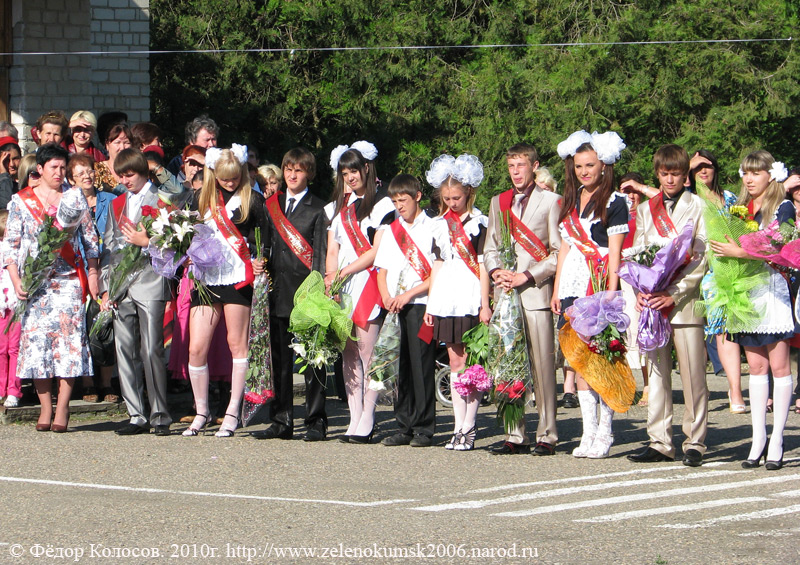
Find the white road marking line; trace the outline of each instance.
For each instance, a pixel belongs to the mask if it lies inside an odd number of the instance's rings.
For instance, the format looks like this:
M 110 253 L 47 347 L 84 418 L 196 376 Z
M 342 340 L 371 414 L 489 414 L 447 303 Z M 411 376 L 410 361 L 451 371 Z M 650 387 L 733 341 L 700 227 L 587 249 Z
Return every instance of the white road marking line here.
M 576 522 L 597 523 L 618 521 L 680 512 L 684 512 L 737 504 L 765 501 L 770 499 L 763 497 L 745 497 L 741 498 L 721 499 L 691 504 L 662 507 L 617 513 L 598 516 L 593 518 L 572 520 Z
M 578 501 L 564 504 L 542 507 L 526 510 L 496 513 L 492 516 L 507 517 L 516 517 L 536 515 L 576 509 L 653 499 L 734 489 L 740 487 L 744 488 L 758 485 L 780 483 L 796 480 L 800 480 L 800 475 L 787 475 L 789 476 L 771 477 L 754 480 L 690 487 L 657 492 L 644 493 L 584 501 Z
M 793 506 L 769 509 L 742 514 L 730 515 L 704 520 L 694 523 L 665 524 L 652 526 L 657 528 L 680 529 L 695 529 L 711 527 L 720 523 L 746 521 L 784 515 L 794 513 L 800 513 L 800 505 L 793 505 Z
M 466 494 L 479 494 L 531 487 L 536 486 L 569 483 L 574 482 L 587 481 L 610 478 L 632 475 L 638 475 L 663 472 L 689 470 L 689 467 L 681 466 L 665 466 L 650 468 L 594 475 L 570 477 L 546 481 L 542 481 L 512 484 L 497 486 L 466 491 Z M 703 465 L 704 468 L 711 468 L 728 464 L 725 462 L 710 462 Z
M 793 536 L 800 531 L 800 527 L 788 530 L 766 531 L 759 531 L 742 533 L 738 534 L 741 537 L 784 537 Z
M 464 501 L 417 507 L 411 510 L 436 512 L 448 510 L 481 508 L 485 506 L 514 503 L 528 500 L 568 495 L 573 495 L 577 492 L 575 486 L 566 488 L 556 489 L 489 499 Z M 645 486 L 696 479 L 717 477 L 745 473 L 749 471 L 730 471 L 721 470 L 707 472 L 703 471 L 672 477 L 639 479 L 581 486 L 580 492 L 586 492 L 629 487 Z
M 769 496 L 776 497 L 800 497 L 800 489 L 796 490 L 792 490 L 775 493 L 774 493 Z
M 195 491 L 184 491 L 161 489 L 98 484 L 35 479 L 0 476 L 0 481 L 84 488 L 160 494 L 167 494 L 191 496 L 271 501 L 330 504 L 357 507 L 373 507 L 404 503 L 417 502 L 417 499 L 402 499 L 367 502 L 360 502 L 337 500 L 292 498 L 278 497 Z

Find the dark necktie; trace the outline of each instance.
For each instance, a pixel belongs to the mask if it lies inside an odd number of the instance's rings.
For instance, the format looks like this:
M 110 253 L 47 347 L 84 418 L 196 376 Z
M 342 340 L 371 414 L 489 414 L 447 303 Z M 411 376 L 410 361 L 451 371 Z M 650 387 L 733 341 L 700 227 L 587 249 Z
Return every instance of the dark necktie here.
M 288 200 L 288 204 L 286 214 L 288 218 L 292 213 L 294 209 L 295 198 L 289 198 Z

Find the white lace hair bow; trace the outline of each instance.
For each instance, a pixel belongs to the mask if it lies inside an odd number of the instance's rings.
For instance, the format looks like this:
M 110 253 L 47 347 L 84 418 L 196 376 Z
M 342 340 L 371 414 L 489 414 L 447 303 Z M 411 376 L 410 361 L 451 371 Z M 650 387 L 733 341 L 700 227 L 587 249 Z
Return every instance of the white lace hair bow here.
M 378 155 L 378 150 L 373 143 L 362 140 L 353 143 L 352 146 L 342 145 L 337 146 L 331 153 L 330 160 L 330 165 L 333 170 L 337 172 L 339 161 L 343 153 L 350 149 L 355 149 L 368 161 L 374 161 Z
M 438 189 L 448 177 L 452 177 L 462 184 L 473 188 L 477 188 L 483 180 L 484 176 L 483 166 L 476 156 L 464 153 L 457 158 L 447 154 L 441 155 L 433 160 L 426 174 L 426 179 L 429 184 Z
M 778 182 L 784 182 L 788 177 L 788 171 L 784 163 L 782 162 L 775 161 L 769 171 L 770 175 L 770 178 Z
M 608 165 L 612 165 L 619 159 L 621 152 L 626 146 L 622 139 L 616 132 L 610 131 L 600 134 L 596 131 L 590 134 L 584 130 L 579 130 L 570 135 L 567 139 L 558 144 L 557 151 L 562 160 L 570 156 L 574 156 L 580 146 L 586 143 L 590 144 L 597 154 L 599 160 Z
M 212 170 L 215 168 L 217 162 L 221 156 L 223 149 L 216 147 L 211 147 L 207 149 L 205 157 L 205 165 Z M 247 145 L 232 144 L 230 150 L 240 163 L 243 164 L 247 162 L 248 154 Z

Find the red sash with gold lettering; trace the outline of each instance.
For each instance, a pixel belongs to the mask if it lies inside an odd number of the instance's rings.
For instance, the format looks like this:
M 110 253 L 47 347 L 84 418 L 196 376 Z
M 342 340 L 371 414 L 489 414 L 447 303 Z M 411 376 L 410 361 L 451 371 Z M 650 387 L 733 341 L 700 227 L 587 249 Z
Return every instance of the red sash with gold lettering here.
M 71 243 L 67 240 L 61 248 L 60 255 L 67 263 L 71 267 L 75 270 L 81 285 L 82 295 L 84 298 L 89 294 L 88 279 L 87 274 L 83 267 L 82 257 L 76 253 Z M 17 193 L 36 221 L 41 225 L 44 221 L 46 213 L 42 204 L 31 187 L 27 187 Z
M 212 216 L 220 232 L 230 246 L 243 262 L 245 267 L 245 279 L 234 285 L 237 290 L 251 284 L 254 280 L 254 276 L 249 249 L 245 240 L 239 231 L 231 221 L 225 208 L 225 203 L 221 192 L 217 189 L 217 200 L 216 207 L 210 210 Z
M 309 270 L 312 268 L 313 250 L 311 246 L 287 219 L 278 200 L 278 196 L 284 193 L 276 193 L 266 201 L 267 210 L 279 234 L 288 247 L 295 255 Z
M 443 217 L 447 224 L 451 243 L 453 247 L 469 269 L 476 277 L 480 279 L 480 268 L 477 254 L 469 238 L 466 234 L 459 216 L 450 209 Z
M 662 191 L 658 196 L 650 199 L 648 202 L 654 225 L 660 237 L 673 237 L 677 236 L 677 231 L 664 204 L 664 194 Z
M 373 266 L 367 269 L 368 277 L 351 317 L 353 321 L 357 326 L 365 328 L 374 307 L 378 305 L 383 309 L 383 304 L 377 282 L 377 271 Z M 361 230 L 356 216 L 355 203 L 342 208 L 340 215 L 344 230 L 351 244 L 359 257 L 373 248 Z
M 514 190 L 509 190 L 499 195 L 499 204 L 504 220 L 516 242 L 520 244 L 525 251 L 537 262 L 546 259 L 549 254 L 545 245 L 514 213 L 511 207 L 514 195 Z
M 390 224 L 390 228 L 401 251 L 421 280 L 424 281 L 428 279 L 431 273 L 431 268 L 430 264 L 411 237 L 407 231 L 400 223 L 400 217 Z M 417 336 L 428 344 L 433 338 L 433 326 L 428 326 L 423 322 Z
M 607 256 L 602 256 L 597 245 L 587 234 L 582 225 L 576 208 L 573 208 L 571 214 L 565 218 L 562 222 L 568 234 L 572 239 L 576 248 L 583 254 L 587 261 L 591 274 L 599 281 L 604 281 L 607 274 Z M 587 295 L 594 294 L 594 289 L 591 280 L 590 280 L 587 291 Z

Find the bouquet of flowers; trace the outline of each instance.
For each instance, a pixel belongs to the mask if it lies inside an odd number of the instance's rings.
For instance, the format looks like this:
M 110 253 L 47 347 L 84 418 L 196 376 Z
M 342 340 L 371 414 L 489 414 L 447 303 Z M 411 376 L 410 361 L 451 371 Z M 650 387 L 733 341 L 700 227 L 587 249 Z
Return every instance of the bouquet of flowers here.
M 71 208 L 62 202 L 58 209 L 51 206 L 44 215 L 43 221 L 37 236 L 37 245 L 38 251 L 36 255 L 28 255 L 20 269 L 21 286 L 23 291 L 27 293 L 28 298 L 24 300 L 18 300 L 4 333 L 7 333 L 12 324 L 21 320 L 28 307 L 30 298 L 38 291 L 43 288 L 53 271 L 64 244 L 71 238 L 83 216 L 86 212 L 86 208 Z
M 178 268 L 189 259 L 191 263 L 188 270 L 188 277 L 192 280 L 203 304 L 211 304 L 210 293 L 203 279 L 210 270 L 219 268 L 224 264 L 225 260 L 222 250 L 222 243 L 216 239 L 213 229 L 203 223 L 198 212 L 176 209 L 169 211 L 161 208 L 152 223 L 153 232 L 148 249 L 154 271 L 165 278 L 175 278 Z
M 651 245 L 633 247 L 623 250 L 623 260 L 637 263 L 646 267 L 650 267 L 653 265 L 656 255 L 662 246 L 658 244 L 649 244 Z
M 457 376 L 453 382 L 453 387 L 460 396 L 468 396 L 476 392 L 482 393 L 491 389 L 493 384 L 492 378 L 485 370 L 484 365 L 488 356 L 489 340 L 488 326 L 482 323 L 464 334 L 463 341 L 467 355 L 467 368 Z
M 649 294 L 665 290 L 670 285 L 676 274 L 686 263 L 690 256 L 692 241 L 693 222 L 689 221 L 678 236 L 661 249 L 657 251 L 650 266 L 630 261 L 624 261 L 619 270 L 619 277 L 630 284 L 637 293 Z M 642 351 L 653 351 L 664 347 L 669 341 L 671 333 L 671 326 L 665 314 L 647 307 L 642 310 L 639 322 L 637 342 Z
M 312 271 L 296 291 L 294 298 L 294 307 L 291 314 L 289 331 L 295 335 L 290 347 L 306 362 L 301 372 L 309 365 L 320 368 L 334 361 L 343 350 L 347 341 L 351 337 L 353 323 L 350 317 L 352 306 L 349 296 L 340 291 L 345 281 L 337 276 L 330 288 L 330 296 L 325 293 L 325 285 L 322 275 L 316 271 Z M 333 297 L 338 295 L 340 300 L 337 302 Z
M 369 390 L 383 392 L 391 390 L 396 382 L 399 372 L 399 359 L 401 335 L 401 330 L 396 312 L 389 312 L 386 316 L 376 341 L 367 374 Z M 396 296 L 406 291 L 404 280 L 406 271 L 405 267 L 400 275 L 395 295 Z
M 775 266 L 796 269 L 800 268 L 800 234 L 793 219 L 778 225 L 777 219 L 763 230 L 741 235 L 739 239 L 740 245 L 749 255 L 767 260 Z
M 268 273 L 264 272 L 256 277 L 253 283 L 253 293 L 249 334 L 248 369 L 245 385 L 244 400 L 242 406 L 242 417 L 243 425 L 247 425 L 261 407 L 273 399 L 275 395 L 271 361 L 271 346 L 269 316 L 269 294 L 270 282 Z M 256 257 L 263 261 L 263 250 L 261 242 L 261 228 L 256 228 L 255 233 Z
M 495 385 L 492 397 L 497 406 L 498 412 L 497 419 L 502 422 L 507 432 L 524 417 L 525 395 L 526 391 L 532 383 L 532 377 L 519 294 L 515 288 L 500 293 L 488 329 L 488 354 L 486 366 L 487 372 L 493 377 Z M 517 261 L 512 237 L 506 223 L 500 216 L 501 244 L 498 248 L 499 259 L 504 269 L 513 270 Z
M 621 291 L 601 291 L 584 298 L 579 298 L 563 313 L 568 321 L 559 331 L 559 341 L 565 357 L 571 365 L 603 399 L 616 412 L 626 412 L 631 405 L 635 394 L 636 384 L 625 358 L 626 349 L 624 335 L 630 324 L 630 318 L 624 311 L 625 302 Z
M 148 259 L 140 246 L 127 243 L 122 235 L 105 244 L 111 252 L 111 265 L 108 286 L 108 301 L 114 305 L 124 297 L 132 283 L 144 269 L 148 263 Z M 113 320 L 115 308 L 100 312 L 95 318 L 89 334 L 93 336 L 101 334 Z M 141 225 L 148 231 L 148 235 L 152 235 L 152 223 L 159 214 L 158 209 L 149 206 L 143 206 L 141 211 L 142 215 Z
M 710 280 L 710 287 L 703 301 L 698 301 L 696 307 L 701 315 L 705 314 L 709 317 L 724 317 L 726 331 L 732 333 L 747 332 L 756 328 L 760 322 L 762 312 L 757 312 L 750 298 L 750 292 L 755 288 L 768 284 L 768 274 L 760 261 L 718 256 L 708 249 L 707 257 L 713 276 Z M 746 207 L 742 206 L 732 206 L 726 210 L 717 200 L 711 197 L 709 189 L 700 182 L 697 183 L 698 194 L 705 200 L 704 216 L 707 238 L 711 240 L 726 243 L 729 238 L 738 242 L 741 237 L 758 229 L 758 224 L 753 221 Z

